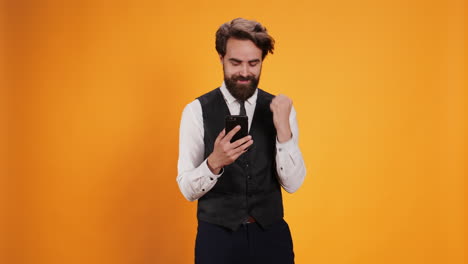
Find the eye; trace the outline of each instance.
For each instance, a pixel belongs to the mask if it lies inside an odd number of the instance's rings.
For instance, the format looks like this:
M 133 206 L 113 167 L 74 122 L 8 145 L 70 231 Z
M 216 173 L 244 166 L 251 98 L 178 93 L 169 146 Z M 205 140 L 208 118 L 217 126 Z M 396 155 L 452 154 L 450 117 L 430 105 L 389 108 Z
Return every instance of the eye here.
M 239 66 L 240 64 L 240 62 L 237 62 L 233 61 L 230 63 L 234 66 Z
M 258 65 L 259 62 L 257 61 L 253 61 L 255 62 L 249 62 L 249 65 L 253 67 L 257 65 Z

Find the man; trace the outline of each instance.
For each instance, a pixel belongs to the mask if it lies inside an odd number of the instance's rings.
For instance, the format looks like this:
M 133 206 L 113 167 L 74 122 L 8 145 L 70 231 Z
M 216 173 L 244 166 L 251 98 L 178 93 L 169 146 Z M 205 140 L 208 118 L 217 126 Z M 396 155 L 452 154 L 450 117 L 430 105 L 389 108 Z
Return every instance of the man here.
M 303 158 L 298 146 L 298 129 L 295 111 L 291 100 L 283 95 L 274 96 L 258 88 L 263 61 L 268 53 L 274 53 L 274 40 L 260 23 L 253 21 L 237 18 L 221 26 L 216 33 L 216 47 L 224 72 L 224 82 L 221 87 L 201 96 L 186 106 L 182 115 L 180 130 L 178 173 L 177 181 L 184 197 L 190 201 L 198 200 L 198 230 L 195 249 L 195 264 L 241 264 L 250 263 L 287 264 L 294 263 L 293 245 L 288 225 L 283 219 L 283 211 L 281 186 L 289 193 L 295 192 L 301 185 L 305 176 L 305 168 Z M 226 115 L 248 115 L 249 135 L 230 143 L 233 137 L 240 129 L 239 125 L 227 133 L 224 128 Z

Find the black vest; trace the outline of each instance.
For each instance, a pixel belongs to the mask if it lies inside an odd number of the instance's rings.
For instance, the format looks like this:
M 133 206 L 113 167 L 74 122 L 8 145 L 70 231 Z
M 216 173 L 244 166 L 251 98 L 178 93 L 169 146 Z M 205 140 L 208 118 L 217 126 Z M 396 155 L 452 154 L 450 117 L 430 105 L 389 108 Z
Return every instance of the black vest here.
M 266 228 L 283 218 L 283 208 L 281 190 L 277 177 L 275 157 L 276 153 L 276 130 L 273 123 L 273 117 L 270 108 L 270 103 L 274 96 L 258 88 L 257 102 L 249 134 L 253 137 L 254 142 L 249 151 L 240 156 L 234 163 L 224 167 L 224 172 L 214 187 L 198 200 L 198 210 L 197 215 L 199 220 L 222 226 L 235 231 L 247 216 L 253 216 L 262 227 Z M 229 110 L 220 89 L 218 88 L 198 98 L 202 106 L 204 129 L 205 160 L 212 153 L 216 137 L 225 127 L 225 116 L 230 114 Z

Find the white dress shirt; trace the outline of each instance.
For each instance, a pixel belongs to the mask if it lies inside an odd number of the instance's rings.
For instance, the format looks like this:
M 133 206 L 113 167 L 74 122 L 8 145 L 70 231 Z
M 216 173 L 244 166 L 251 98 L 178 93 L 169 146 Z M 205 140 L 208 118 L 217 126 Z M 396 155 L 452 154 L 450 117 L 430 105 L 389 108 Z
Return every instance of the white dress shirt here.
M 218 176 L 212 173 L 207 164 L 207 159 L 204 159 L 204 131 L 202 109 L 200 102 L 196 99 L 185 107 L 183 111 L 180 126 L 179 148 L 178 171 L 177 181 L 180 189 L 185 198 L 190 201 L 197 200 L 214 187 L 219 177 L 223 177 L 221 172 Z M 278 180 L 281 185 L 287 192 L 292 193 L 296 191 L 303 183 L 305 177 L 306 171 L 302 155 L 298 146 L 298 136 L 299 136 L 295 110 L 293 106 L 289 118 L 292 134 L 292 138 L 288 141 L 281 143 L 276 141 L 276 165 L 278 176 Z M 238 114 L 240 109 L 240 105 L 236 99 L 232 96 L 223 83 L 220 89 L 222 93 L 231 114 Z M 254 94 L 246 101 L 245 105 L 248 122 L 249 132 L 251 125 L 256 105 L 258 90 L 256 90 Z

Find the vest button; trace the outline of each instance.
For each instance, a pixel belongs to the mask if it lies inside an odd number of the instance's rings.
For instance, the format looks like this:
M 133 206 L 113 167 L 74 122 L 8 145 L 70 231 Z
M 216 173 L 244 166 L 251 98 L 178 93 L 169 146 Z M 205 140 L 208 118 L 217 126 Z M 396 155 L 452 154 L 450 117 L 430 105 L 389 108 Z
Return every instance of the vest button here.
M 251 175 L 248 175 L 247 178 L 250 179 L 252 178 Z

